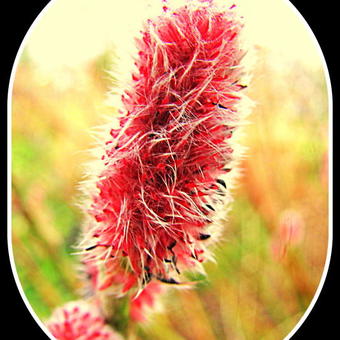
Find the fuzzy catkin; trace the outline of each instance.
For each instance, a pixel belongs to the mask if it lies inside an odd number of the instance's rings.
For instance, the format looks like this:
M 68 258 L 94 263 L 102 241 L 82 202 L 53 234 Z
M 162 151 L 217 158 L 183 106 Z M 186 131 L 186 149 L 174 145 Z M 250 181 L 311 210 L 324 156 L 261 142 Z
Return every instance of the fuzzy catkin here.
M 83 242 L 84 262 L 97 269 L 96 280 L 100 275 L 102 284 L 96 284 L 98 289 L 105 289 L 120 282 L 124 292 L 136 284 L 143 286 L 153 279 L 172 284 L 177 284 L 181 273 L 187 269 L 194 270 L 210 255 L 205 244 L 215 237 L 213 232 L 218 210 L 224 211 L 230 200 L 229 185 L 229 173 L 232 169 L 236 156 L 231 142 L 234 130 L 240 125 L 239 103 L 241 98 L 240 91 L 246 87 L 241 81 L 243 69 L 240 64 L 243 55 L 238 38 L 242 26 L 233 13 L 233 5 L 226 9 L 215 6 L 214 1 L 192 1 L 177 9 L 164 7 L 164 12 L 157 17 L 148 20 L 136 41 L 138 54 L 135 58 L 136 71 L 132 72 L 130 84 L 121 97 L 123 109 L 120 113 L 118 128 L 112 128 L 109 135 L 104 137 L 101 170 L 95 180 L 95 189 L 88 193 L 90 204 L 86 211 L 88 215 Z

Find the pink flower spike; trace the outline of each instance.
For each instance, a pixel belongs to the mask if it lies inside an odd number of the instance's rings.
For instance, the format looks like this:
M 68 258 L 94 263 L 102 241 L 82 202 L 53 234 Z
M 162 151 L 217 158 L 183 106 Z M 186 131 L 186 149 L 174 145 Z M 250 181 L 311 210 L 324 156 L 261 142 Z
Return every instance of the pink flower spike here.
M 133 286 L 131 275 L 142 288 L 153 279 L 176 285 L 180 282 L 180 274 L 187 270 L 203 270 L 200 264 L 211 257 L 207 248 L 211 240 L 217 240 L 215 230 L 226 211 L 226 206 L 231 200 L 230 193 L 232 170 L 241 153 L 233 142 L 233 133 L 242 122 L 239 104 L 242 97 L 241 90 L 247 87 L 240 81 L 243 73 L 240 63 L 244 52 L 240 49 L 238 36 L 242 26 L 228 8 L 218 8 L 213 1 L 191 1 L 182 7 L 173 9 L 167 4 L 167 10 L 157 17 L 147 20 L 136 43 L 139 51 L 135 59 L 136 70 L 131 74 L 130 84 L 121 97 L 122 107 L 118 128 L 110 128 L 110 132 L 102 138 L 103 155 L 98 173 L 93 175 L 95 186 L 86 191 L 90 204 L 85 208 L 88 218 L 84 226 L 83 250 L 86 262 L 98 263 L 105 288 L 116 283 L 115 275 L 122 270 L 126 275 L 125 290 Z

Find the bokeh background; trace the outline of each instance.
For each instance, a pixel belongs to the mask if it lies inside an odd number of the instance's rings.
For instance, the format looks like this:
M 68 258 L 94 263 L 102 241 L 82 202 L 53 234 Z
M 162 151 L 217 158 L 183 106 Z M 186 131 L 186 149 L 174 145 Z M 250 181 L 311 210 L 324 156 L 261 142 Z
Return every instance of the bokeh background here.
M 245 18 L 247 37 L 253 49 L 254 67 L 248 95 L 256 104 L 245 128 L 242 142 L 247 148 L 247 156 L 240 164 L 243 174 L 234 193 L 234 201 L 221 239 L 215 250 L 216 263 L 205 263 L 207 276 L 192 290 L 171 290 L 164 298 L 162 311 L 152 315 L 148 324 L 135 327 L 132 339 L 178 340 L 257 339 L 282 340 L 294 327 L 308 308 L 319 285 L 327 258 L 328 240 L 328 147 L 329 103 L 326 72 L 319 49 L 309 29 L 286 0 L 240 0 L 235 2 Z M 48 318 L 54 308 L 78 297 L 82 283 L 75 272 L 77 257 L 72 255 L 79 231 L 82 217 L 76 204 L 85 163 L 90 158 L 87 150 L 94 144 L 90 129 L 104 122 L 103 115 L 116 116 L 114 108 L 105 105 L 106 94 L 112 85 L 106 72 L 115 61 L 115 46 L 123 44 L 138 18 L 143 1 L 82 0 L 53 2 L 33 27 L 21 50 L 13 80 L 12 107 L 12 246 L 16 270 L 25 294 L 34 311 L 41 320 Z

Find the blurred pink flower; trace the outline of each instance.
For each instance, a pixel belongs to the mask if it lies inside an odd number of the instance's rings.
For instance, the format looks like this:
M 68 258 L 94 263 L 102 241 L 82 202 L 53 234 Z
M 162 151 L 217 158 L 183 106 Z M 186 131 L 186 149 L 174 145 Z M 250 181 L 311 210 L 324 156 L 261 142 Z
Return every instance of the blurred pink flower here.
M 272 253 L 276 259 L 282 259 L 286 254 L 288 247 L 299 244 L 303 238 L 304 228 L 304 222 L 303 218 L 299 212 L 294 210 L 287 210 L 281 214 L 276 234 L 272 242 Z
M 105 321 L 101 315 L 97 306 L 83 301 L 74 301 L 68 303 L 64 306 L 56 309 L 53 313 L 51 317 L 46 323 L 47 326 L 52 335 L 58 340 L 122 340 L 120 336 L 112 330 L 109 326 L 105 325 Z
M 300 213 L 291 209 L 290 211 L 285 211 L 281 216 L 279 224 L 279 236 L 280 240 L 286 243 L 294 244 L 298 244 L 302 239 L 304 227 L 304 221 Z

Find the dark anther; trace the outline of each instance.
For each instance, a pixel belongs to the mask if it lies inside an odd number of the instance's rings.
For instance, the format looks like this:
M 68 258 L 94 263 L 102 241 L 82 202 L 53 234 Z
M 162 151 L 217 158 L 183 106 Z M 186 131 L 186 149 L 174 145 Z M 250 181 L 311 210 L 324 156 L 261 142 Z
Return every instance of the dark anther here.
M 220 191 L 218 193 L 219 196 L 225 197 L 226 195 L 226 194 Z
M 119 145 L 117 144 L 114 148 L 117 150 L 118 148 L 119 150 Z
M 175 241 L 174 241 L 167 247 L 170 251 L 171 250 L 176 246 L 177 242 Z
M 211 235 L 209 234 L 201 234 L 203 233 L 199 234 L 199 240 L 205 240 L 211 237 Z
M 143 280 L 143 284 L 146 284 L 150 282 L 152 278 L 152 273 L 150 273 L 150 268 L 146 266 L 145 265 L 144 270 L 145 270 Z
M 223 168 L 222 170 L 226 172 L 230 172 L 231 170 L 231 168 Z
M 91 246 L 85 249 L 87 251 L 89 251 L 96 248 L 97 246 L 98 245 L 95 245 Z
M 224 188 L 227 188 L 225 181 L 222 179 L 217 179 L 217 183 L 221 184 Z
M 171 260 L 172 260 L 173 265 L 177 273 L 180 274 L 180 271 L 177 266 L 177 257 L 174 255 L 173 255 Z
M 217 104 L 218 107 L 224 109 L 229 109 L 226 107 L 221 104 Z
M 207 204 L 206 205 L 210 210 L 215 211 L 215 210 L 211 205 Z
M 179 284 L 179 282 L 178 282 L 172 278 L 166 279 L 167 278 L 157 277 L 158 280 L 165 283 L 172 284 Z
M 166 259 L 165 257 L 164 262 L 168 263 L 172 263 L 172 261 L 168 259 Z

